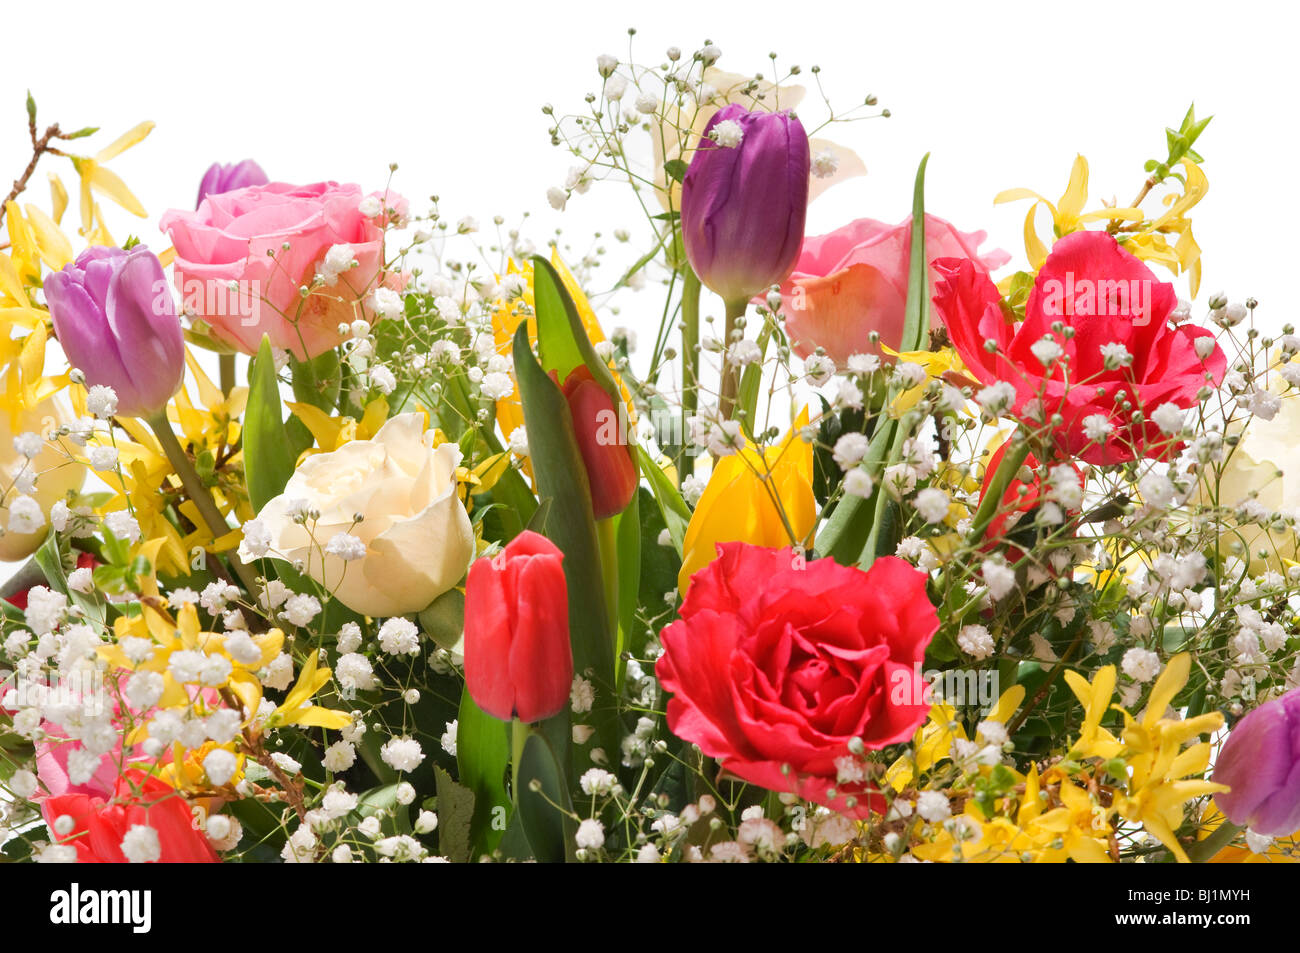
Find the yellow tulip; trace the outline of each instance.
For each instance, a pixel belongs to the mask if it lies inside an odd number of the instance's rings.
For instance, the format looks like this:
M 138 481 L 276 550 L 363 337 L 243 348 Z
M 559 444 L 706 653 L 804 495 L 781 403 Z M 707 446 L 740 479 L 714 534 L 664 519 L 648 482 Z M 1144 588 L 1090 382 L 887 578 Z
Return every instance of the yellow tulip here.
M 686 594 L 692 576 L 716 558 L 716 543 L 738 541 L 766 547 L 810 547 L 816 520 L 816 507 L 812 488 L 813 446 L 799 438 L 799 433 L 808 423 L 808 411 L 805 407 L 782 442 L 761 452 L 749 445 L 717 462 L 686 530 L 683 545 L 683 564 L 679 574 L 679 593 Z

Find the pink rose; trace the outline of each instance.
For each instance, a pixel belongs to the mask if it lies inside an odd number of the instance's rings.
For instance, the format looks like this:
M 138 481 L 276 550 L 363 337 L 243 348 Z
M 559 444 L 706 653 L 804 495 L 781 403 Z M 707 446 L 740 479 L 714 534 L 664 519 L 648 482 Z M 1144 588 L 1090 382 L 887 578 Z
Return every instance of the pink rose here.
M 391 211 L 399 220 L 406 218 L 407 201 L 395 194 L 364 196 L 358 185 L 326 182 L 303 186 L 274 182 L 205 197 L 195 212 L 171 209 L 160 219 L 160 228 L 168 233 L 176 249 L 174 280 L 189 314 L 209 325 L 215 338 L 247 354 L 255 354 L 265 333 L 276 346 L 292 351 L 299 359 L 310 359 L 339 344 L 338 327 L 360 318 L 377 321 L 368 299 L 378 285 L 401 288 L 401 277 L 384 271 L 384 227 Z M 378 214 L 366 215 L 361 206 L 369 198 L 377 199 Z M 312 285 L 318 275 L 323 278 L 304 299 L 299 288 Z
M 902 337 L 910 260 L 911 216 L 894 227 L 865 217 L 828 234 L 805 239 L 793 272 L 781 288 L 787 330 L 799 355 L 807 358 L 819 345 L 841 368 L 853 353 L 883 353 L 868 339 L 872 330 L 879 331 L 880 343 L 898 351 Z M 929 263 L 940 257 L 969 258 L 984 271 L 995 269 L 1011 259 L 1007 253 L 998 249 L 983 255 L 977 250 L 986 237 L 984 232 L 964 233 L 937 216 L 926 215 L 926 250 Z M 937 276 L 930 268 L 931 291 Z

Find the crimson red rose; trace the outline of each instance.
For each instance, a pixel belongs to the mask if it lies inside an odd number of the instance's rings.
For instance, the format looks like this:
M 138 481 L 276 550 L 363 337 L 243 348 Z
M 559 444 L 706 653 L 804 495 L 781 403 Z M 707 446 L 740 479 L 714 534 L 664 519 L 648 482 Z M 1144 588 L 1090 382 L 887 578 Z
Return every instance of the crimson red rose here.
M 1168 324 L 1177 302 L 1172 284 L 1157 281 L 1150 270 L 1105 232 L 1081 230 L 1056 241 L 1026 302 L 1024 320 L 1017 325 L 1007 320 L 998 291 L 986 273 L 965 259 L 938 259 L 932 264 L 942 277 L 933 301 L 969 374 L 987 386 L 1003 380 L 1015 387 L 1016 397 L 1011 413 L 1033 426 L 1060 413 L 1063 423 L 1053 431 L 1058 450 L 1090 463 L 1105 464 L 1167 454 L 1172 443 L 1150 420 L 1151 413 L 1166 402 L 1188 409 L 1198 403 L 1197 393 L 1208 381 L 1216 387 L 1226 370 L 1226 359 L 1207 329 Z M 1048 336 L 1057 343 L 1063 355 L 1047 368 L 1031 348 Z M 1114 430 L 1098 442 L 1085 435 L 1083 421 L 1094 414 L 1105 418 Z M 1130 366 L 1107 366 L 1101 348 L 1120 343 L 1133 358 Z M 1057 322 L 1074 332 L 1069 338 L 1051 327 Z M 1121 389 L 1132 407 L 1124 408 L 1116 396 Z M 991 339 L 997 348 L 991 353 L 985 345 Z
M 122 842 L 133 826 L 147 826 L 156 833 L 160 850 L 157 863 L 218 863 L 219 859 L 201 830 L 196 829 L 190 804 L 173 788 L 161 780 L 132 768 L 118 777 L 113 798 L 106 803 L 103 798 L 82 793 L 61 795 L 44 800 L 41 809 L 50 831 L 55 831 L 55 820 L 65 815 L 71 818 L 74 826 L 67 834 L 54 836 L 57 843 L 75 845 L 78 863 L 127 863 L 128 859 L 122 848 Z
M 694 575 L 679 618 L 660 633 L 663 650 L 655 672 L 670 697 L 667 708 L 668 727 L 678 736 L 697 745 L 729 774 L 773 790 L 788 791 L 854 817 L 864 817 L 881 798 L 857 772 L 862 762 L 848 747 L 855 738 L 872 750 L 908 740 L 926 719 L 930 705 L 918 666 L 938 625 L 937 613 L 926 595 L 926 576 L 898 557 L 879 558 L 866 573 L 824 558 L 805 563 L 790 551 L 733 542 L 718 544 L 719 557 Z

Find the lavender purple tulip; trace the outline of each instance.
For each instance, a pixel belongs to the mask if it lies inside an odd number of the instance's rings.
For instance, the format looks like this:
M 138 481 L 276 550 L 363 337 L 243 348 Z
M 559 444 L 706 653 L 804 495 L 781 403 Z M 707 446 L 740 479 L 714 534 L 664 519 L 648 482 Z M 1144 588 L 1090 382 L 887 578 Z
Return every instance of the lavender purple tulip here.
M 1215 795 L 1217 806 L 1229 820 L 1265 836 L 1283 837 L 1300 829 L 1300 687 L 1253 710 L 1235 725 L 1216 759 L 1213 781 L 1230 785 L 1231 791 Z
M 254 160 L 247 159 L 237 163 L 225 164 L 215 163 L 207 170 L 200 184 L 196 204 L 196 209 L 206 196 L 219 194 L 250 186 L 264 185 L 269 183 L 269 177 Z
M 184 373 L 184 337 L 160 260 L 141 244 L 127 251 L 117 247 L 93 246 L 81 253 L 74 262 L 45 278 L 44 290 L 55 333 L 71 365 L 83 373 L 87 386 L 106 385 L 117 393 L 119 414 L 147 418 L 159 412 L 179 387 Z
M 753 112 L 733 103 L 713 115 L 683 180 L 681 222 L 686 255 L 700 280 L 729 303 L 744 302 L 785 279 L 794 267 L 803 242 L 811 158 L 807 135 L 800 121 L 789 113 Z

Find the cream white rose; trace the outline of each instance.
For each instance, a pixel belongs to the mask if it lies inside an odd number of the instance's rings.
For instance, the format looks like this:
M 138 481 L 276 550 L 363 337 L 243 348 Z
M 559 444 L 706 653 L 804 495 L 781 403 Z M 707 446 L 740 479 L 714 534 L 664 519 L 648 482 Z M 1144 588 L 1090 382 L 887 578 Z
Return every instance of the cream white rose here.
M 1262 510 L 1287 516 L 1300 514 L 1300 444 L 1296 441 L 1300 430 L 1300 396 L 1283 396 L 1279 411 L 1271 421 L 1256 417 L 1250 420 L 1223 468 L 1218 491 L 1218 504 L 1227 507 L 1237 506 L 1253 499 Z M 1295 534 L 1288 530 L 1278 533 L 1252 522 L 1233 526 L 1225 532 L 1221 541 L 1228 553 L 1237 552 L 1245 559 L 1248 550 L 1252 574 L 1268 569 L 1285 571 L 1284 559 L 1297 559 L 1297 542 Z M 1268 554 L 1262 560 L 1259 555 L 1262 550 Z M 1208 503 L 1209 494 L 1203 490 L 1204 498 Z
M 297 468 L 281 495 L 268 502 L 257 517 L 270 539 L 270 556 L 302 564 L 305 572 L 352 610 L 371 617 L 392 616 L 420 611 L 462 579 L 475 549 L 471 522 L 456 490 L 455 472 L 462 455 L 454 443 L 433 447 L 434 433 L 425 431 L 423 414 L 407 413 L 390 418 L 371 440 L 354 440 L 334 452 L 312 455 Z M 336 535 L 349 533 L 365 544 L 364 554 L 348 560 L 325 551 Z M 307 510 L 305 521 L 294 516 Z

